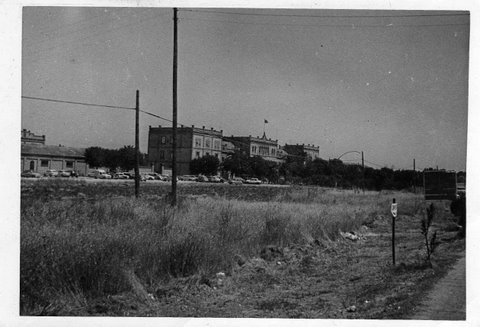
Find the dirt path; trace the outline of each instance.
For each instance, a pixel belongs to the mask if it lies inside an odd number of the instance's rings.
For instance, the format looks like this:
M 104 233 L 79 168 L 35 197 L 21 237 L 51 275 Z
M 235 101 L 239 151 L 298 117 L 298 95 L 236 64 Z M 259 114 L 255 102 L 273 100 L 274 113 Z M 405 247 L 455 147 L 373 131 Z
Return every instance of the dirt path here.
M 451 271 L 442 279 L 438 282 L 428 295 L 427 297 L 417 309 L 415 314 L 410 319 L 423 320 L 466 320 L 466 261 L 464 256 L 463 258 L 459 259 Z

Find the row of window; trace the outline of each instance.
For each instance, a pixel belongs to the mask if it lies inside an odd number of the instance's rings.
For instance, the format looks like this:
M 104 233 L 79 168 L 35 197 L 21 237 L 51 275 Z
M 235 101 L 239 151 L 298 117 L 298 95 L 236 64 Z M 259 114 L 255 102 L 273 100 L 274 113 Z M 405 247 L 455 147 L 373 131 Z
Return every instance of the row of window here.
M 43 167 L 48 168 L 50 160 L 42 160 L 44 159 L 40 160 L 40 166 Z M 65 162 L 66 168 L 74 168 L 74 161 L 67 161 Z
M 202 138 L 200 137 L 195 137 L 194 139 L 194 143 L 196 148 L 202 148 Z M 221 148 L 221 141 L 217 139 L 213 140 L 213 148 L 216 150 L 220 150 Z M 204 142 L 205 146 L 203 147 L 207 148 L 211 148 L 212 142 L 211 138 L 205 138 Z
M 259 155 L 268 156 L 269 154 L 269 148 L 270 150 L 270 154 L 271 156 L 275 156 L 276 154 L 276 150 L 275 148 L 271 148 L 271 149 L 267 146 L 258 146 L 252 145 L 251 153 L 257 154 L 257 149 Z

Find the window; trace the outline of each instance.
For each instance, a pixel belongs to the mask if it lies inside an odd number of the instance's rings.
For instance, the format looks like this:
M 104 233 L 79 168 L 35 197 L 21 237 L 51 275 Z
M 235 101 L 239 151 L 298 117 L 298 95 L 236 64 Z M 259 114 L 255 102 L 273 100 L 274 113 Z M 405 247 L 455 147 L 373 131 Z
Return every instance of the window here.
M 71 161 L 66 161 L 66 168 L 73 168 L 73 163 L 75 162 Z
M 162 144 L 166 144 L 166 137 L 164 136 L 161 137 L 161 142 Z
M 196 157 L 197 159 L 200 158 L 200 151 L 196 151 Z
M 49 161 L 47 160 L 41 160 L 41 167 L 48 167 Z
M 268 156 L 269 152 L 269 148 L 266 146 L 260 146 L 259 149 L 259 154 L 263 156 Z
M 160 160 L 164 160 L 165 158 L 165 152 L 164 150 L 160 150 L 159 153 Z
M 210 148 L 211 146 L 211 140 L 212 139 L 209 138 L 205 139 L 205 146 L 206 148 Z
M 215 153 L 215 157 L 218 158 L 218 153 Z
M 199 137 L 195 137 L 195 147 L 199 148 L 197 147 L 200 147 L 201 149 L 202 145 L 202 139 Z
M 252 146 L 252 153 L 256 153 L 257 146 L 256 148 L 256 146 Z
M 214 140 L 214 149 L 216 150 L 220 150 L 221 145 L 221 141 L 219 140 Z
M 271 148 L 271 155 L 274 156 L 275 156 L 275 148 Z

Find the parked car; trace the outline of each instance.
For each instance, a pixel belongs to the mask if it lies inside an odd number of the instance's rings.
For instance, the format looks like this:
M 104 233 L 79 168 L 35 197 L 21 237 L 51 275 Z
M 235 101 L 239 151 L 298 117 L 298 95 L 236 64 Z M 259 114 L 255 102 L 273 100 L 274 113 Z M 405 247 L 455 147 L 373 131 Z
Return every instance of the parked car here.
M 70 177 L 77 177 L 79 176 L 77 172 L 74 170 L 67 170 L 67 171 L 70 175 Z
M 65 170 L 59 170 L 57 175 L 55 176 L 58 177 L 67 177 L 67 178 L 71 176 L 70 172 Z
M 149 174 L 141 174 L 141 179 L 142 181 L 155 180 L 155 177 Z
M 246 181 L 242 178 L 238 177 L 235 177 L 228 180 L 229 185 L 230 184 L 242 184 Z
M 160 174 L 156 173 L 150 173 L 147 175 L 153 176 L 155 180 L 160 180 L 162 181 L 166 179 Z
M 113 179 L 129 179 L 129 177 L 126 173 L 120 172 L 119 173 L 115 173 L 113 176 Z
M 87 177 L 91 177 L 97 179 L 111 179 L 112 177 L 112 175 L 108 174 L 105 170 L 101 169 L 97 169 L 92 171 L 87 174 Z
M 47 170 L 44 174 L 45 177 L 54 177 L 58 175 L 58 172 L 54 169 L 51 169 Z
M 96 177 L 96 178 L 101 179 L 111 179 L 112 177 L 113 176 L 105 172 L 103 173 L 99 173 Z
M 257 178 L 250 178 L 246 180 L 245 183 L 248 184 L 262 184 L 262 182 Z
M 202 175 L 198 175 L 196 181 L 199 182 L 208 182 L 209 180 L 206 176 Z
M 197 177 L 198 176 L 190 175 L 182 175 L 184 176 L 179 176 L 178 179 L 182 181 L 196 181 Z
M 40 178 L 43 176 L 39 173 L 28 170 L 26 171 L 25 171 L 21 173 L 21 177 L 30 178 Z
M 222 179 L 220 177 L 216 176 L 209 176 L 208 179 L 209 182 L 216 183 L 221 183 L 222 181 Z

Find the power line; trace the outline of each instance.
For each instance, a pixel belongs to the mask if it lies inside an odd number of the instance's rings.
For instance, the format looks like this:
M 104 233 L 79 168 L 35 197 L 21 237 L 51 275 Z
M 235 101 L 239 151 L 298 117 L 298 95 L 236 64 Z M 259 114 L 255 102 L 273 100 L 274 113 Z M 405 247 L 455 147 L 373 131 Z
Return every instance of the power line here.
M 118 109 L 134 110 L 137 108 L 128 107 L 116 106 L 100 104 L 86 103 L 82 102 L 78 102 L 62 100 L 46 98 L 35 97 L 27 96 L 21 96 L 21 98 L 33 100 L 45 101 L 48 102 L 63 103 L 81 105 L 85 106 L 100 107 Z
M 209 13 L 232 15 L 255 16 L 282 17 L 288 17 L 327 18 L 395 18 L 399 17 L 403 18 L 408 17 L 433 17 L 456 16 L 470 16 L 470 13 L 449 13 L 427 14 L 410 14 L 388 15 L 311 15 L 289 14 L 278 14 L 256 13 L 225 12 L 225 11 L 202 10 L 192 9 L 180 9 L 180 11 L 188 12 Z
M 465 23 L 449 24 L 391 24 L 383 25 L 349 24 L 306 24 L 284 23 L 270 23 L 248 22 L 242 22 L 226 20 L 207 19 L 195 18 L 181 18 L 180 20 L 200 21 L 229 23 L 233 24 L 250 25 L 280 26 L 288 26 L 311 27 L 337 27 L 360 28 L 376 28 L 380 27 L 383 28 L 406 27 L 429 27 L 452 26 L 465 26 L 470 25 Z
M 138 110 L 141 112 L 154 117 L 170 122 L 174 123 L 173 122 L 172 120 L 171 120 L 157 115 L 143 110 Z M 182 125 L 178 123 L 177 125 Z
M 161 17 L 167 14 L 158 14 L 144 19 L 140 20 L 142 21 L 121 25 L 116 27 L 112 27 L 98 33 L 96 33 L 77 39 L 70 40 L 69 44 L 76 42 L 72 45 L 68 45 L 68 49 L 72 49 L 77 47 L 86 45 L 90 43 L 90 41 L 81 44 L 78 42 L 101 36 L 103 34 L 114 32 L 116 32 L 121 29 L 132 26 L 139 25 L 156 18 Z M 45 53 L 52 50 L 62 47 L 66 47 L 64 41 L 62 44 L 58 44 L 50 47 L 42 48 L 24 54 L 25 57 L 30 57 L 34 55 L 38 55 L 38 53 Z M 32 60 L 33 63 L 39 60 Z M 95 40 L 98 42 L 99 40 Z

